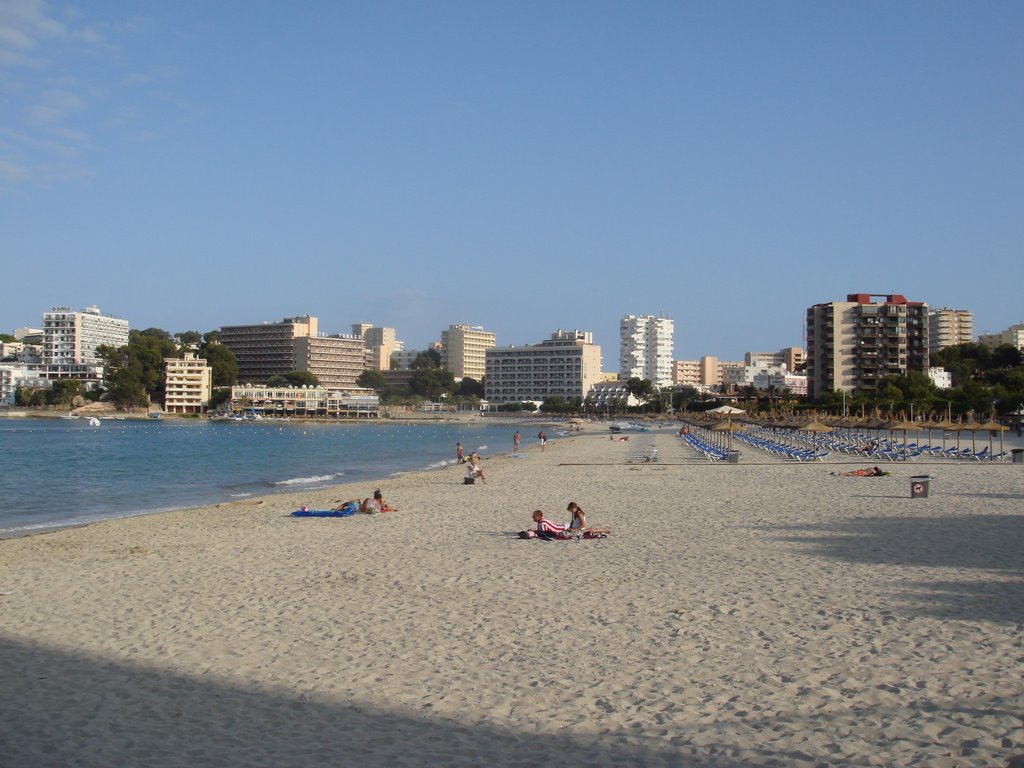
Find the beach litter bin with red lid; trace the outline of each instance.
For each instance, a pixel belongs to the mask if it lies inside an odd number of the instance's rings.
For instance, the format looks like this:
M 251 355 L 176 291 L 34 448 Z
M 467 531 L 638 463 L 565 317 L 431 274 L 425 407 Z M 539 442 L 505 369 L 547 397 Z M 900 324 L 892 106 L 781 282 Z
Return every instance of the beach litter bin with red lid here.
M 910 477 L 911 487 L 911 498 L 928 498 L 930 487 L 930 476 L 926 475 L 920 475 Z

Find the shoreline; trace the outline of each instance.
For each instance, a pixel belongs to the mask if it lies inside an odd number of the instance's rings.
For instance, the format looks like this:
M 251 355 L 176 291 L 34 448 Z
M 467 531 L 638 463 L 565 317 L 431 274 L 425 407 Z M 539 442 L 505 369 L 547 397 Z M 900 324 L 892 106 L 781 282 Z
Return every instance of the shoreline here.
M 297 510 L 304 502 L 300 499 L 321 498 L 334 492 L 341 492 L 347 487 L 380 486 L 400 477 L 423 475 L 427 477 L 437 472 L 448 470 L 457 465 L 454 459 L 444 459 L 438 464 L 430 466 L 417 465 L 407 469 L 395 469 L 390 474 L 338 481 L 312 487 L 266 491 L 241 498 L 181 503 L 156 509 L 137 509 L 106 513 L 102 512 L 91 513 L 84 519 L 34 523 L 0 530 L 0 540 L 47 534 L 66 529 L 83 527 L 115 521 L 172 513 L 223 507 L 228 505 L 261 504 L 292 498 L 299 499 Z M 332 427 L 375 426 L 383 427 L 401 425 L 424 426 L 416 420 L 398 420 L 326 422 L 322 420 L 297 420 L 294 426 L 306 427 L 311 424 L 322 424 Z M 558 427 L 559 423 L 545 419 L 527 423 L 520 421 L 509 422 L 509 426 L 519 425 L 526 426 L 540 424 Z M 272 420 L 263 420 L 238 426 L 276 428 L 282 425 Z M 493 455 L 487 454 L 481 456 L 488 466 L 496 460 L 509 455 L 500 451 Z M 549 445 L 567 437 L 554 435 L 549 440 Z M 466 423 L 455 420 L 447 423 L 454 424 Z M 226 425 L 225 429 L 232 429 L 235 425 Z M 486 427 L 487 423 L 475 422 Z M 504 423 L 492 423 L 500 427 Z M 148 421 L 143 417 L 138 421 Z M 40 416 L 28 418 L 47 418 Z M 426 425 L 438 422 L 430 421 Z M 571 432 L 570 436 L 580 432 Z
M 673 434 L 649 433 L 623 444 L 595 430 L 526 449 L 523 459 L 498 454 L 484 462 L 488 482 L 464 486 L 462 466 L 407 473 L 378 484 L 398 512 L 338 518 L 290 518 L 292 509 L 372 494 L 375 483 L 353 483 L 62 529 L 49 534 L 0 540 L 0 599 L 6 622 L 0 641 L 0 717 L 19 738 L 7 740 L 11 764 L 211 766 L 342 764 L 389 766 L 550 764 L 600 766 L 934 766 L 991 768 L 1024 751 L 1018 708 L 1024 692 L 1018 673 L 1024 602 L 1020 465 L 945 464 L 934 468 L 931 498 L 909 499 L 909 478 L 921 465 L 895 466 L 892 478 L 830 477 L 830 464 L 690 464 Z M 613 529 L 607 540 L 560 542 L 522 541 L 516 535 L 537 507 L 561 523 L 569 500 L 579 501 L 591 525 Z M 659 463 L 627 463 L 641 443 L 658 447 Z

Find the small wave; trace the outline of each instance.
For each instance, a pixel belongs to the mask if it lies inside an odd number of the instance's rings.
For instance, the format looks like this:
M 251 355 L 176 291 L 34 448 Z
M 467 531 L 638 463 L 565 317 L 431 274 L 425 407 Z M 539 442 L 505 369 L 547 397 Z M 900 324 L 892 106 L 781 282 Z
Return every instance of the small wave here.
M 254 494 L 250 492 L 241 492 L 237 493 L 228 493 L 229 497 L 234 498 L 241 498 L 250 497 Z
M 335 473 L 333 474 L 294 478 L 273 482 L 273 486 L 304 485 L 325 482 L 341 477 L 344 473 Z
M 482 445 L 477 448 L 477 451 L 483 451 L 488 449 L 490 447 L 486 445 Z

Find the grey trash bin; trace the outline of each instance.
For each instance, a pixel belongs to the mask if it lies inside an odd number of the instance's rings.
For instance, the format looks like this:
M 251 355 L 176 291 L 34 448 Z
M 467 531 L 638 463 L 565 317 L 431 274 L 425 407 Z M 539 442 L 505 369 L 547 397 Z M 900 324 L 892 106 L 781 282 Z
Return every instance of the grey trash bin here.
M 1012 463 L 1024 464 L 1024 449 L 1011 449 Z
M 911 498 L 928 498 L 930 487 L 930 476 L 925 475 L 923 476 L 913 476 L 910 478 L 911 484 Z
M 740 460 L 741 452 L 736 450 L 728 451 L 727 460 L 728 458 L 728 463 L 734 464 L 738 464 Z

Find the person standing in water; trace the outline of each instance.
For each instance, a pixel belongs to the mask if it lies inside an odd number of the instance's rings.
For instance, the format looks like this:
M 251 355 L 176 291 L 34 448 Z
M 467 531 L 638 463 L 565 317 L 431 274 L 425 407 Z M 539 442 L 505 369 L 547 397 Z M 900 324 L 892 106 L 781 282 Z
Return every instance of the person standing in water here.
M 517 430 L 514 435 L 513 439 L 514 445 L 514 453 L 519 453 L 521 440 L 521 433 Z

